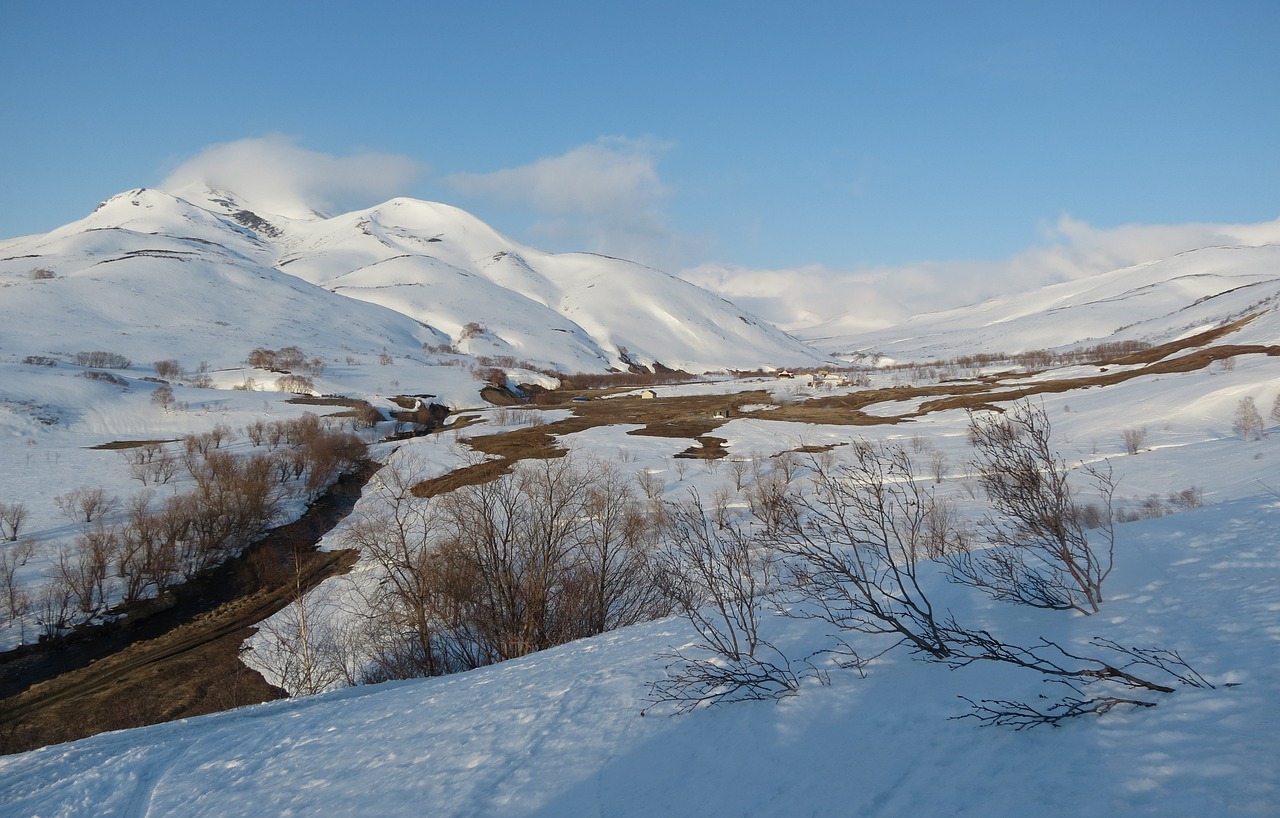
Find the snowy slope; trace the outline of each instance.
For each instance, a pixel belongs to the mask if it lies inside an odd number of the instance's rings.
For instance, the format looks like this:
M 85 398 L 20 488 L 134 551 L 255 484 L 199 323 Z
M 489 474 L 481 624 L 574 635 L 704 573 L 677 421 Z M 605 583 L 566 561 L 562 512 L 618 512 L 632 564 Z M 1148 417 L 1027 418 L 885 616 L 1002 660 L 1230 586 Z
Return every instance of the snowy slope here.
M 989 300 L 973 306 L 917 316 L 890 329 L 850 336 L 821 337 L 818 329 L 810 341 L 823 350 L 844 355 L 879 354 L 897 360 L 943 359 L 975 351 L 1014 353 L 1112 341 L 1135 340 L 1158 343 L 1189 335 L 1251 313 L 1263 313 L 1263 317 L 1232 337 L 1231 343 L 1271 343 L 1280 336 L 1280 245 L 1213 247 L 1187 252 L 1164 260 Z
M 1275 609 L 1280 606 L 1279 505 L 1265 497 L 1124 527 L 1106 617 L 1072 617 L 1001 608 L 998 619 L 1002 634 L 1040 634 L 1079 646 L 1092 635 L 1175 646 L 1218 686 L 1215 690 L 1180 689 L 1155 707 L 1026 732 L 996 730 L 948 719 L 964 710 L 957 696 L 1036 696 L 1043 683 L 1012 673 L 976 667 L 955 672 L 891 656 L 871 667 L 865 680 L 845 671 L 783 703 L 744 703 L 672 717 L 646 703 L 646 682 L 662 672 L 653 652 L 692 639 L 680 621 L 665 621 L 618 631 L 498 666 L 451 677 L 359 688 L 99 737 L 0 759 L 0 802 L 6 815 L 77 816 L 403 815 L 464 816 L 763 816 L 796 815 L 1170 816 L 1275 815 L 1280 799 L 1275 732 L 1280 716 Z M 791 620 L 765 623 L 781 647 L 800 653 L 821 642 L 820 630 Z M 966 617 L 995 617 L 994 602 L 978 608 L 942 586 L 937 590 Z
M 442 336 L 404 315 L 340 297 L 271 267 L 272 250 L 243 228 L 159 191 L 143 190 L 115 196 L 87 218 L 49 233 L 0 244 L 0 347 L 16 356 L 96 350 L 114 351 L 145 365 L 157 359 L 209 360 L 214 367 L 237 366 L 255 346 L 278 348 L 294 344 L 331 362 L 345 351 L 369 356 L 383 349 L 419 351 L 423 342 L 437 342 Z M 33 269 L 49 270 L 56 278 L 32 279 Z
M 458 348 L 479 355 L 506 355 L 569 372 L 625 368 L 627 361 L 696 371 L 815 363 L 823 357 L 803 344 L 710 293 L 664 273 L 631 262 L 582 253 L 551 254 L 516 243 L 464 211 L 444 204 L 397 198 L 370 209 L 324 218 L 297 219 L 265 213 L 257 235 L 277 249 L 276 264 L 281 270 L 345 296 L 386 306 L 442 331 Z M 250 207 L 228 194 L 195 188 L 181 194 L 227 218 L 255 225 L 255 218 L 243 216 Z M 463 327 L 477 323 L 489 331 L 479 338 L 464 338 Z

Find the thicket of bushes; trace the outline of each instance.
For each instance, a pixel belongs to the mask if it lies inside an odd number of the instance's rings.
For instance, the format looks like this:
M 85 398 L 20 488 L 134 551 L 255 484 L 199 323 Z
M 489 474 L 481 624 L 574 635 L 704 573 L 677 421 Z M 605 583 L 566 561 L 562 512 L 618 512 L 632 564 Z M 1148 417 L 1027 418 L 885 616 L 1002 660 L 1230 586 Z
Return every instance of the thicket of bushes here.
M 166 589 L 239 553 L 277 522 L 282 501 L 292 495 L 311 502 L 340 474 L 355 469 L 364 459 L 365 445 L 352 433 L 331 430 L 316 415 L 252 426 L 245 432 L 255 447 L 267 445 L 270 451 L 235 454 L 222 448 L 237 436 L 223 424 L 206 433 L 187 435 L 177 444 L 150 443 L 121 451 L 132 476 L 148 487 L 166 484 L 184 470 L 193 484 L 190 490 L 160 499 L 148 491 L 123 502 L 101 488 L 79 487 L 54 498 L 55 505 L 81 530 L 71 545 L 58 549 L 49 575 L 39 587 L 27 588 L 17 581 L 17 570 L 34 554 L 35 541 L 28 539 L 0 553 L 0 597 L 8 618 L 16 620 L 34 614 L 41 633 L 49 637 L 106 612 L 113 599 L 128 603 L 163 594 Z M 17 540 L 28 513 L 25 504 L 0 505 L 0 519 L 10 539 Z

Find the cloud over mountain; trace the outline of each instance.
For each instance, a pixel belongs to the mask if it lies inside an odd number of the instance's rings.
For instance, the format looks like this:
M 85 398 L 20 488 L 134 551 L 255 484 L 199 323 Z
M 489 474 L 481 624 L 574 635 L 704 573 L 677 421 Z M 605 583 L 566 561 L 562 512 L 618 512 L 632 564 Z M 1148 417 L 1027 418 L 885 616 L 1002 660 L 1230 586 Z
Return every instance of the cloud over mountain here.
M 505 206 L 527 208 L 535 214 L 531 232 L 550 241 L 663 266 L 684 255 L 698 241 L 670 227 L 664 205 L 671 191 L 658 174 L 658 159 L 669 146 L 651 139 L 605 136 L 556 156 L 544 157 L 526 165 L 483 173 L 457 173 L 445 178 L 445 183 L 461 194 Z
M 407 157 L 393 154 L 363 153 L 342 157 L 302 148 L 293 137 L 271 134 L 263 137 L 248 138 L 209 146 L 174 170 L 159 186 L 166 191 L 175 192 L 194 185 L 206 185 L 219 189 L 233 190 L 248 200 L 284 215 L 306 216 L 313 211 L 327 213 L 373 203 L 403 193 L 424 170 L 422 165 Z
M 787 269 L 765 269 L 709 262 L 680 272 L 685 279 L 716 292 L 785 329 L 812 335 L 849 333 L 888 327 L 914 315 L 971 304 L 1006 293 L 1017 293 L 1172 256 L 1194 249 L 1217 245 L 1260 245 L 1280 242 L 1280 220 L 1251 224 L 1125 225 L 1113 228 L 1095 227 L 1066 215 L 1041 230 L 1045 243 L 1000 260 L 923 261 L 913 264 L 837 270 L 819 264 Z

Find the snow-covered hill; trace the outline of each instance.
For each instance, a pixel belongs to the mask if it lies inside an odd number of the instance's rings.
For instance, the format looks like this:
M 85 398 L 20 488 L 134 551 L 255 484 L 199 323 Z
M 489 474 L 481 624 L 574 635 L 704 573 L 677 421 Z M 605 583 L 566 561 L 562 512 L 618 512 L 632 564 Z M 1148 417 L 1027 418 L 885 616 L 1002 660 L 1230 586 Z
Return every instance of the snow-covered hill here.
M 1014 353 L 1122 341 L 1167 342 L 1255 313 L 1261 317 L 1233 336 L 1231 343 L 1273 343 L 1280 333 L 1280 245 L 1231 247 L 1210 247 L 1183 253 L 1171 258 L 994 299 L 971 306 L 918 316 L 888 329 L 864 334 L 822 337 L 820 329 L 806 335 L 816 347 L 851 359 L 878 354 L 894 360 L 945 359 L 977 351 Z
M 465 212 L 443 205 L 400 198 L 364 211 L 329 217 L 292 218 L 261 210 L 231 194 L 198 187 L 176 196 L 157 190 L 133 190 L 108 199 L 92 215 L 47 234 L 0 242 L 0 279 L 6 291 L 0 303 L 0 347 L 37 355 L 60 349 L 109 349 L 141 361 L 192 355 L 221 366 L 235 366 L 253 346 L 299 346 L 331 362 L 380 354 L 426 362 L 423 345 L 493 358 L 503 357 L 562 372 L 601 372 L 635 363 L 696 371 L 802 365 L 823 359 L 808 347 L 714 295 L 664 273 L 626 261 L 585 254 L 550 254 L 516 244 Z

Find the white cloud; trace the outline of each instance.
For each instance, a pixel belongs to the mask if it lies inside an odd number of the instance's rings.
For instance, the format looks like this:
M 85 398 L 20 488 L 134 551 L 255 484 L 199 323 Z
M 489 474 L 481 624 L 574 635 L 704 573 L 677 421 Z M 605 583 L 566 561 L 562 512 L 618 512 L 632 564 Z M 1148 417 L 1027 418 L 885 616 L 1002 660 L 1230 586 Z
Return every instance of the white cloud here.
M 527 165 L 485 173 L 458 173 L 445 178 L 445 183 L 463 195 L 504 205 L 530 208 L 536 216 L 530 233 L 564 246 L 575 246 L 660 266 L 687 257 L 698 242 L 671 229 L 663 207 L 670 192 L 658 174 L 658 158 L 667 146 L 649 139 L 604 137 L 558 156 L 546 157 Z
M 1007 293 L 1027 291 L 1051 284 L 1165 258 L 1193 249 L 1217 245 L 1252 245 L 1280 242 L 1280 220 L 1242 225 L 1195 223 L 1179 225 L 1127 225 L 1115 228 L 1097 228 L 1066 216 L 1041 231 L 1046 243 L 999 261 L 929 261 L 908 265 L 836 270 L 820 265 L 771 270 L 710 263 L 682 271 L 682 278 L 712 290 L 782 327 L 806 335 L 844 334 L 890 326 L 917 314 L 963 306 Z
M 247 201 L 269 211 L 286 215 L 304 215 L 311 210 L 328 213 L 371 205 L 404 192 L 424 170 L 416 161 L 400 155 L 368 153 L 342 157 L 301 148 L 294 138 L 275 134 L 209 146 L 177 168 L 159 187 L 175 194 L 187 187 L 202 185 L 233 192 Z

